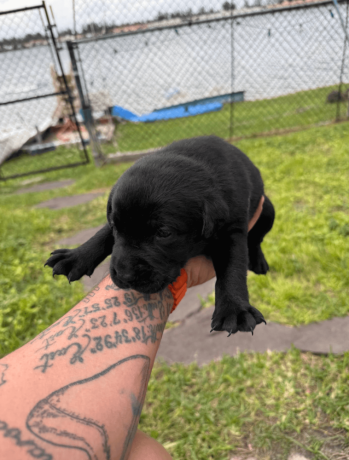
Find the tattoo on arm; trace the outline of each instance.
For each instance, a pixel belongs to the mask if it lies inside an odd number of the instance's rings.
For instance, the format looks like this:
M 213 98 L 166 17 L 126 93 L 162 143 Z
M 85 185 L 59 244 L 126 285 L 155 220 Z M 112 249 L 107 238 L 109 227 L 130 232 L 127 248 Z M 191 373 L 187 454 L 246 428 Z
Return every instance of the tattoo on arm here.
M 53 460 L 53 456 L 47 453 L 44 449 L 39 446 L 32 440 L 24 440 L 23 437 L 22 432 L 19 428 L 10 427 L 4 420 L 0 420 L 0 433 L 3 437 L 12 439 L 18 447 L 22 447 L 26 449 L 28 454 L 32 457 L 36 459 L 47 460 Z
M 64 357 L 68 358 L 71 365 L 84 364 L 87 352 L 92 354 L 110 352 L 116 349 L 137 342 L 153 344 L 161 339 L 172 304 L 172 297 L 170 293 L 165 291 L 160 294 L 156 300 L 151 300 L 150 296 L 145 296 L 132 291 L 125 294 L 123 303 L 116 295 L 105 299 L 103 303 L 95 303 L 91 305 L 75 309 L 67 316 L 50 328 L 40 334 L 37 339 L 41 343 L 36 352 L 41 352 L 38 365 L 33 368 L 45 373 L 58 359 Z M 70 343 L 64 347 L 54 348 L 58 340 L 63 335 Z M 106 315 L 108 310 L 112 311 L 112 317 Z
M 26 425 L 29 431 L 40 439 L 52 445 L 81 450 L 85 452 L 89 460 L 110 460 L 116 456 L 111 450 L 109 439 L 112 435 L 111 431 L 116 427 L 111 419 L 108 426 L 99 420 L 99 414 L 108 412 L 116 393 L 127 393 L 131 401 L 131 408 L 129 416 L 123 414 L 123 423 L 118 423 L 117 430 L 124 430 L 125 440 L 122 449 L 121 460 L 126 459 L 136 431 L 146 392 L 150 369 L 150 358 L 144 355 L 133 355 L 115 363 L 101 372 L 90 377 L 70 384 L 59 389 L 37 403 L 27 417 Z M 102 386 L 104 395 L 99 404 L 95 404 L 96 392 L 96 380 Z M 130 376 L 133 387 L 132 391 L 127 390 L 129 383 L 122 380 L 125 373 Z M 103 452 L 103 457 L 98 456 L 98 452 Z M 88 401 L 94 402 L 89 406 Z M 132 378 L 136 372 L 136 378 Z
M 0 364 L 0 387 L 6 383 L 8 381 L 5 379 L 5 375 L 7 370 L 9 366 L 7 364 L 1 363 Z

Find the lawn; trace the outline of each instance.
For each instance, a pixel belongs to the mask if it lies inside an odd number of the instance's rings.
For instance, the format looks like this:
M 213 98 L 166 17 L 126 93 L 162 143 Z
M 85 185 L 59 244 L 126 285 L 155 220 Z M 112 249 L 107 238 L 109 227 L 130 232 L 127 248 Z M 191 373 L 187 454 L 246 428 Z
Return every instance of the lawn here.
M 233 457 L 284 460 L 293 452 L 303 454 L 307 458 L 327 460 L 349 459 L 349 402 L 348 391 L 349 369 L 349 352 L 340 357 L 322 357 L 301 353 L 294 349 L 286 353 L 241 354 L 234 358 L 226 356 L 219 362 L 213 362 L 200 368 L 195 363 L 190 366 L 157 364 L 153 371 L 139 427 L 163 444 L 175 460 L 189 459 L 202 460 L 227 460 Z
M 265 100 L 239 102 L 234 104 L 232 114 L 230 104 L 225 104 L 222 110 L 193 117 L 150 123 L 125 123 L 119 124 L 116 130 L 116 136 L 119 152 L 148 149 L 165 145 L 175 140 L 199 135 L 214 134 L 224 138 L 232 138 L 249 137 L 270 132 L 275 132 L 284 130 L 301 129 L 305 127 L 317 125 L 334 121 L 337 114 L 337 104 L 326 104 L 326 97 L 333 90 L 338 90 L 338 85 L 311 90 L 297 92 L 293 94 Z M 345 118 L 348 103 L 342 102 L 339 108 L 339 118 Z M 107 153 L 115 152 L 115 146 L 104 145 L 103 150 Z
M 158 364 L 153 373 L 140 427 L 165 444 L 175 459 L 229 459 L 231 454 L 285 459 L 292 449 L 317 458 L 333 458 L 333 452 L 345 452 L 349 429 L 348 354 L 340 357 L 318 357 L 293 350 L 285 354 L 244 354 L 202 367 Z M 349 314 L 349 308 L 349 170 L 348 153 L 349 135 L 348 122 L 274 137 L 240 140 L 237 144 L 259 167 L 265 180 L 266 192 L 275 205 L 277 217 L 274 228 L 262 245 L 271 270 L 267 276 L 248 275 L 251 303 L 261 310 L 266 319 L 290 325 L 298 325 Z M 58 240 L 104 222 L 108 191 L 120 175 L 129 167 L 131 163 L 95 168 L 93 164 L 38 175 L 38 182 L 43 181 L 76 178 L 76 183 L 64 189 L 20 195 L 14 193 L 24 178 L 0 183 L 0 254 L 0 356 L 7 354 L 35 336 L 64 313 L 84 295 L 80 282 L 69 285 L 63 277 L 52 278 L 51 271 L 42 266 Z M 87 192 L 93 190 L 104 190 L 105 194 L 92 202 L 79 207 L 62 210 L 34 209 L 34 205 L 49 198 Z
M 214 134 L 223 138 L 231 139 L 235 142 L 241 139 L 300 130 L 312 126 L 319 126 L 333 122 L 337 118 L 343 120 L 347 117 L 348 102 L 328 104 L 326 100 L 328 94 L 334 90 L 338 90 L 338 86 L 331 86 L 306 91 L 302 91 L 287 95 L 265 100 L 238 102 L 232 105 L 224 104 L 222 110 L 192 117 L 147 123 L 138 123 L 124 122 L 116 123 L 115 132 L 115 139 L 111 142 L 100 145 L 105 154 L 115 153 L 116 151 L 125 152 L 144 150 L 160 147 L 179 139 L 210 134 Z M 1 172 L 5 177 L 30 171 L 40 170 L 52 167 L 59 167 L 84 161 L 84 154 L 78 147 L 66 148 L 61 146 L 51 153 L 34 156 L 25 155 L 7 162 L 1 168 Z

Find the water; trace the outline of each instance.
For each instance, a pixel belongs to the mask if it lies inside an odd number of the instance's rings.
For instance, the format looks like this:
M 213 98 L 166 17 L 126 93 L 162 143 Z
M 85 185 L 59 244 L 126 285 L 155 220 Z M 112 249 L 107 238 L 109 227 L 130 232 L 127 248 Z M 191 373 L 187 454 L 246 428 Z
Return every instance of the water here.
M 89 93 L 106 93 L 110 103 L 119 105 L 139 115 L 184 102 L 236 91 L 245 91 L 245 100 L 267 99 L 304 90 L 338 84 L 342 64 L 344 35 L 337 18 L 331 16 L 329 7 L 247 17 L 234 22 L 233 31 L 229 21 L 181 28 L 98 41 L 79 45 Z M 47 46 L 0 54 L 0 101 L 54 92 L 50 70 L 53 58 Z M 4 134 L 25 129 L 32 132 L 37 125 L 40 129 L 52 122 L 52 116 L 57 106 L 56 97 L 37 100 L 0 107 L 0 139 Z M 349 58 L 347 49 L 344 70 L 344 81 L 349 82 Z M 65 69 L 69 70 L 69 58 L 66 50 L 61 54 Z
M 183 28 L 105 40 L 81 45 L 80 49 L 89 92 L 107 91 L 114 103 L 122 106 L 140 115 L 154 110 L 188 101 L 236 91 L 245 91 L 245 100 L 271 98 L 300 91 L 338 84 L 343 54 L 344 35 L 337 18 L 332 18 L 328 7 L 316 9 L 249 17 L 237 20 L 232 31 L 230 21 Z M 347 50 L 344 71 L 344 81 L 349 81 L 349 58 Z

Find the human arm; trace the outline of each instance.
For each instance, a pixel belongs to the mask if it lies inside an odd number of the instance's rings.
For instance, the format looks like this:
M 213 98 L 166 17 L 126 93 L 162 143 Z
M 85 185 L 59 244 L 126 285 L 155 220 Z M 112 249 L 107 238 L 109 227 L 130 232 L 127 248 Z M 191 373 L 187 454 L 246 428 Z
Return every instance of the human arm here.
M 168 316 L 173 304 L 173 297 L 167 288 L 160 294 L 145 296 L 133 291 L 124 291 L 117 288 L 108 276 L 84 299 L 64 316 L 24 346 L 0 360 L 0 457 L 15 460 L 38 458 L 46 460 L 68 458 L 73 460 L 94 459 L 127 459 L 137 427 L 150 374 Z M 204 257 L 191 259 L 187 265 L 188 287 L 203 283 L 216 276 L 211 262 Z M 144 449 L 144 442 L 139 442 L 139 449 Z
M 39 458 L 47 460 L 65 458 L 74 459 L 127 459 L 136 430 L 144 399 L 150 374 L 168 316 L 173 304 L 173 299 L 169 290 L 165 289 L 162 293 L 145 296 L 133 291 L 118 290 L 108 276 L 84 299 L 63 317 L 26 345 L 0 360 L 0 445 L 0 458 L 22 459 Z

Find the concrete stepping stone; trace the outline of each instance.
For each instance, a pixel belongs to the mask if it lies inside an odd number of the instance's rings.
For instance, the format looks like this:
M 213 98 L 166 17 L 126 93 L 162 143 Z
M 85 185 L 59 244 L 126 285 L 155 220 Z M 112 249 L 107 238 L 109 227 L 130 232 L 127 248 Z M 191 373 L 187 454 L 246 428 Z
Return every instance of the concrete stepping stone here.
M 301 351 L 323 354 L 333 353 L 341 354 L 349 350 L 349 317 L 337 318 L 300 327 L 290 327 L 274 323 L 262 324 L 256 327 L 254 334 L 244 333 L 239 332 L 227 338 L 228 332 L 210 332 L 210 325 L 214 307 L 210 307 L 191 316 L 176 328 L 168 330 L 164 335 L 157 356 L 170 363 L 179 362 L 186 364 L 196 362 L 200 365 L 205 364 L 213 360 L 218 360 L 225 354 L 232 356 L 236 355 L 239 351 L 251 351 L 263 353 L 268 350 L 275 351 L 286 351 L 293 345 Z M 170 314 L 169 321 L 173 320 Z
M 63 188 L 71 185 L 77 182 L 73 179 L 69 179 L 67 180 L 55 181 L 44 183 L 34 185 L 30 187 L 28 187 L 22 188 L 16 191 L 15 194 L 23 194 L 28 193 L 39 192 L 61 188 Z
M 254 334 L 239 332 L 229 337 L 227 332 L 214 332 L 210 333 L 211 319 L 215 307 L 211 307 L 191 316 L 181 325 L 176 328 L 170 329 L 165 333 L 160 345 L 157 357 L 163 359 L 168 363 L 179 362 L 186 364 L 196 361 L 200 365 L 206 364 L 213 360 L 219 360 L 224 353 L 233 356 L 242 351 L 266 352 L 267 350 L 282 351 L 289 349 L 299 336 L 300 332 L 297 328 L 288 327 L 274 323 L 270 323 L 266 326 L 262 324 L 256 327 Z M 170 314 L 169 321 L 173 320 Z
M 318 323 L 314 323 L 298 328 L 302 331 L 294 342 L 294 346 L 302 351 L 308 351 L 313 353 L 326 354 L 328 353 L 341 354 L 349 350 L 349 317 L 345 317 L 341 318 L 335 318 Z
M 57 243 L 59 245 L 69 246 L 74 245 L 80 245 L 84 243 L 90 239 L 93 236 L 102 228 L 103 228 L 105 224 L 99 226 L 87 229 L 85 229 L 70 237 L 59 240 Z
M 28 179 L 26 179 L 20 182 L 20 185 L 25 186 L 30 185 L 37 182 L 41 181 L 44 177 L 45 176 L 35 176 L 37 177 L 32 177 Z
M 79 205 L 87 203 L 104 194 L 104 192 L 92 192 L 90 193 L 72 196 L 60 197 L 54 198 L 41 203 L 35 206 L 35 208 L 47 208 L 55 210 L 66 208 L 68 208 Z

